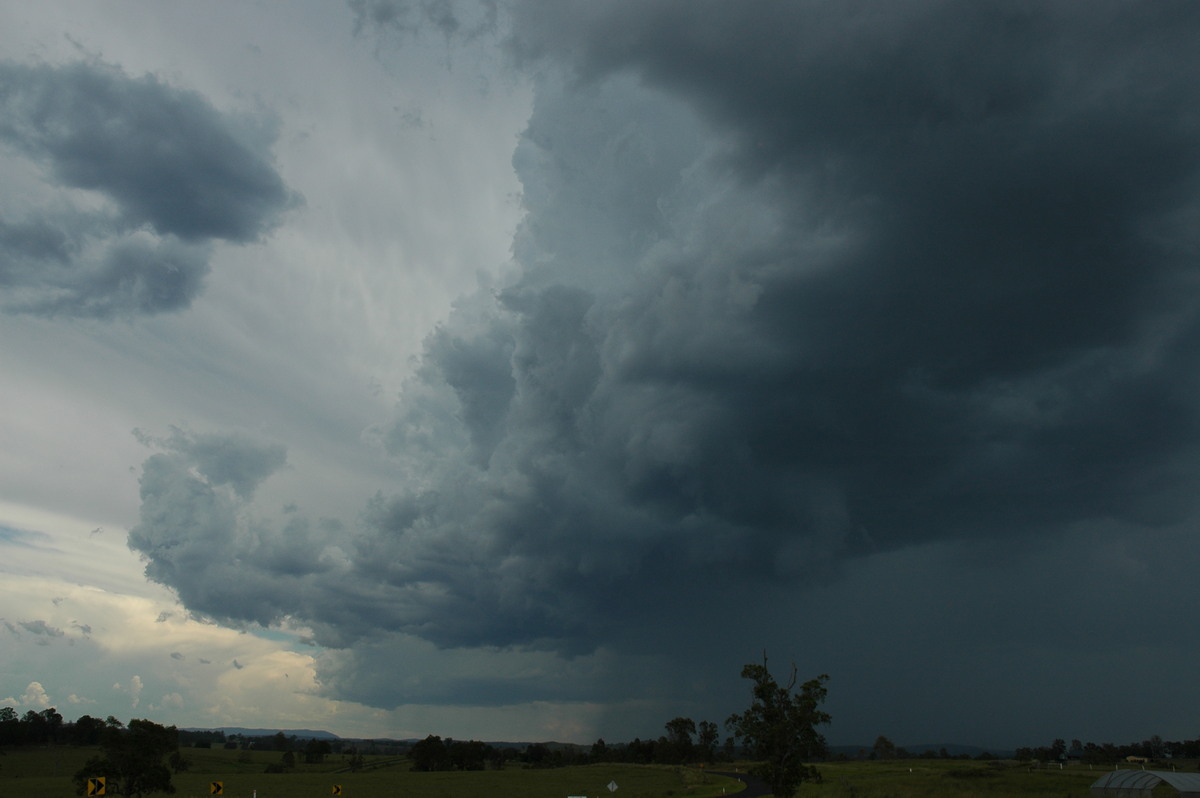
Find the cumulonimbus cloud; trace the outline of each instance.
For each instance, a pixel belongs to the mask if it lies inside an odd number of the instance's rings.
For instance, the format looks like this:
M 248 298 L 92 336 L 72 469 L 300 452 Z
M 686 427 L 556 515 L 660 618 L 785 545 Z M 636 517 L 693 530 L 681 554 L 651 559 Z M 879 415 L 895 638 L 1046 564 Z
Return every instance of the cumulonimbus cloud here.
M 432 334 L 382 441 L 408 474 L 393 494 L 374 498 L 352 528 L 270 528 L 238 520 L 253 491 L 219 491 L 190 471 L 201 463 L 195 446 L 150 458 L 142 471 L 143 517 L 130 542 L 150 559 L 149 574 L 177 588 L 191 607 L 233 619 L 302 617 L 328 646 L 405 633 L 444 646 L 525 646 L 578 654 L 681 620 L 681 607 L 711 606 L 711 584 L 800 583 L 844 559 L 936 540 L 1049 535 L 1092 522 L 1152 528 L 1195 516 L 1200 333 L 1195 275 L 1200 141 L 1192 114 L 1200 89 L 1192 78 L 1198 11 L 1176 3 L 1143 18 L 1126 6 L 754 4 L 654 3 L 516 4 L 510 47 L 537 74 L 534 112 L 514 155 L 528 213 L 513 243 L 518 276 L 462 300 L 453 316 Z M 288 533 L 316 541 L 308 558 L 280 554 Z

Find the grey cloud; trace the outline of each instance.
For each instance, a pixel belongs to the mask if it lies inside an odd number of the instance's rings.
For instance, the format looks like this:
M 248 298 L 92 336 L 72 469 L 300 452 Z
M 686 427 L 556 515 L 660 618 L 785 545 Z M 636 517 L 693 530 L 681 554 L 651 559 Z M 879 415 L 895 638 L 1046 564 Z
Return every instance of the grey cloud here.
M 347 1 L 356 18 L 356 33 L 379 28 L 397 31 L 410 36 L 420 35 L 427 30 L 435 30 L 448 39 L 457 38 L 473 38 L 495 31 L 499 4 L 493 0 L 355 0 Z
M 324 651 L 317 656 L 318 679 L 329 694 L 351 700 L 365 700 L 376 705 L 394 706 L 405 705 L 507 706 L 536 701 L 580 701 L 594 698 L 598 672 L 610 664 L 610 658 L 604 655 L 574 658 L 564 666 L 547 653 L 510 650 L 489 650 L 489 665 L 483 673 L 479 670 L 477 660 L 469 654 L 459 657 L 447 656 L 412 638 L 392 635 L 382 635 L 343 651 Z
M 1044 535 L 1069 524 L 1108 520 L 1151 526 L 1178 522 L 1196 511 L 1190 457 L 1196 449 L 1195 319 L 1190 288 L 1198 164 L 1194 122 L 1179 110 L 1197 100 L 1190 35 L 1200 23 L 1189 6 L 1169 5 L 1151 19 L 1131 19 L 1129 6 L 1107 5 L 1084 20 L 1064 6 L 897 4 L 886 8 L 662 3 L 519 4 L 512 44 L 522 59 L 547 64 L 529 127 L 515 157 L 529 213 L 513 247 L 525 274 L 486 312 L 463 312 L 434 335 L 390 440 L 391 451 L 424 459 L 427 491 L 393 500 L 359 554 L 373 578 L 399 584 L 432 584 L 420 633 L 443 644 L 599 640 L 681 587 L 730 571 L 785 580 L 810 577 L 842 559 L 946 537 Z M 460 603 L 489 608 L 483 616 L 458 612 Z M 475 463 L 452 457 L 463 446 Z
M 251 491 L 221 493 L 195 475 L 199 451 L 155 455 L 143 466 L 143 517 L 130 542 L 150 557 L 152 576 L 176 587 L 190 608 L 250 621 L 292 613 L 313 625 L 318 643 L 355 648 L 322 677 L 344 691 L 387 656 L 390 636 L 411 636 L 442 646 L 513 647 L 582 655 L 607 645 L 626 654 L 696 646 L 694 618 L 717 618 L 752 635 L 786 635 L 738 616 L 741 594 L 768 603 L 926 546 L 1013 544 L 1017 552 L 1097 526 L 1113 537 L 1162 534 L 1195 519 L 1200 396 L 1196 268 L 1200 140 L 1195 121 L 1200 13 L 1194 5 L 936 4 L 600 3 L 515 5 L 511 48 L 536 76 L 534 113 L 514 155 L 527 213 L 513 245 L 519 276 L 465 298 L 431 336 L 383 441 L 405 475 L 394 494 L 376 496 L 352 529 L 246 523 Z M 308 538 L 309 555 L 282 556 L 276 543 L 289 533 Z
M 270 536 L 243 510 L 258 484 L 286 463 L 286 450 L 281 446 L 257 442 L 238 435 L 197 434 L 175 429 L 169 438 L 160 440 L 140 433 L 141 440 L 168 450 L 151 456 L 143 465 L 140 486 L 142 504 L 139 523 L 129 531 L 128 545 L 147 559 L 146 573 L 150 578 L 176 588 L 189 608 L 216 616 L 269 623 L 284 614 L 270 589 L 237 573 L 239 559 L 262 560 L 266 567 L 286 569 L 296 555 L 306 558 L 304 571 L 318 567 L 298 525 L 289 525 L 282 536 Z
M 170 437 L 158 442 L 167 449 L 187 459 L 211 485 L 231 487 L 242 499 L 248 498 L 263 480 L 286 464 L 286 448 L 277 444 L 262 444 L 235 436 L 194 433 L 173 427 Z M 140 436 L 145 440 L 153 441 L 152 437 Z
M 253 495 L 261 483 L 286 465 L 285 447 L 235 434 L 198 433 L 175 429 L 163 439 L 138 431 L 136 436 L 145 444 L 161 450 L 143 462 L 140 481 L 141 505 L 138 524 L 129 531 L 127 544 L 146 560 L 145 576 L 175 589 L 183 603 L 202 619 L 269 625 L 291 616 L 313 624 L 323 643 L 341 645 L 377 628 L 388 597 L 346 570 L 344 549 L 352 548 L 350 533 L 336 520 L 311 518 L 293 509 L 277 524 L 256 508 Z
M 1194 441 L 1191 414 L 1167 397 L 1163 374 L 1178 392 L 1182 361 L 1147 375 L 1140 368 L 1148 353 L 1171 360 L 1193 333 L 1177 291 L 1188 278 L 1194 236 L 1177 222 L 1196 213 L 1194 124 L 1174 109 L 1195 102 L 1195 56 L 1187 42 L 1198 21 L 1192 8 L 1172 3 L 1148 19 L 1116 4 L 1083 21 L 1062 7 L 897 4 L 879 9 L 800 5 L 747 12 L 724 5 L 647 4 L 631 14 L 628 6 L 601 3 L 587 8 L 520 5 L 516 39 L 523 52 L 550 52 L 591 82 L 634 69 L 650 85 L 690 98 L 711 123 L 734 134 L 731 166 L 781 216 L 784 230 L 754 239 L 754 249 L 738 253 L 726 239 L 723 273 L 678 263 L 695 312 L 725 288 L 712 281 L 735 276 L 756 289 L 756 306 L 730 333 L 748 340 L 754 352 L 782 355 L 757 372 L 745 361 L 713 357 L 696 364 L 693 351 L 663 348 L 663 332 L 700 333 L 686 318 L 663 319 L 639 310 L 621 326 L 640 367 L 711 369 L 718 386 L 702 392 L 733 413 L 758 463 L 825 471 L 861 492 L 862 521 L 881 538 L 923 527 L 944 530 L 950 518 L 896 517 L 896 498 L 951 514 L 959 529 L 1014 521 L 987 496 L 1069 514 L 1098 499 L 1106 512 L 1139 512 L 1124 481 L 1140 469 L 1139 450 L 1170 461 L 1172 449 Z M 1073 473 L 1101 461 L 1108 472 L 1081 479 L 1092 492 L 1037 490 L 1048 473 Z M 1119 427 L 1132 418 L 1172 419 L 1181 435 L 1161 435 L 1156 421 L 1131 442 Z M 992 403 L 1012 402 L 1016 396 L 1047 415 L 1014 419 Z M 920 495 L 947 479 L 958 472 L 970 495 Z M 978 438 L 1007 443 L 1011 460 L 998 467 Z M 840 243 L 837 249 L 810 250 L 821 234 Z M 649 321 L 662 325 L 652 337 L 635 335 Z M 998 486 L 1027 468 L 1028 482 Z M 1172 342 L 1161 340 L 1163 326 L 1175 328 Z M 1097 462 L 1097 445 L 1114 450 Z
M 209 246 L 184 243 L 172 236 L 162 237 L 141 231 L 92 239 L 62 227 L 58 241 L 66 251 L 49 256 L 23 246 L 21 230 L 0 220 L 0 255 L 6 263 L 0 269 L 0 287 L 7 290 L 6 306 L 11 310 L 42 314 L 105 318 L 170 311 L 187 307 L 200 290 L 209 268 Z
M 199 292 L 208 269 L 210 243 L 216 238 L 239 243 L 255 242 L 280 223 L 283 212 L 298 201 L 276 172 L 268 150 L 276 134 L 269 120 L 234 117 L 216 110 L 201 94 L 169 86 L 150 75 L 137 79 L 101 62 L 81 62 L 59 67 L 0 62 L 0 139 L 12 152 L 43 169 L 54 189 L 89 189 L 110 201 L 109 207 L 84 208 L 64 193 L 57 201 L 0 216 L 0 283 L 8 310 L 43 314 L 106 317 L 165 312 L 187 307 Z
M 273 167 L 267 148 L 275 132 L 262 124 L 221 115 L 201 94 L 172 87 L 151 76 L 132 78 L 104 64 L 81 62 L 61 67 L 9 64 L 0 64 L 0 101 L 5 111 L 0 138 L 48 166 L 63 185 L 100 191 L 114 198 L 131 225 L 150 224 L 159 232 L 190 241 L 217 238 L 241 242 L 254 241 L 278 223 L 280 213 L 294 200 Z
M 45 620 L 32 620 L 34 621 L 19 622 L 19 625 L 27 631 L 33 634 L 52 638 L 65 636 L 65 632 L 61 629 L 51 626 Z

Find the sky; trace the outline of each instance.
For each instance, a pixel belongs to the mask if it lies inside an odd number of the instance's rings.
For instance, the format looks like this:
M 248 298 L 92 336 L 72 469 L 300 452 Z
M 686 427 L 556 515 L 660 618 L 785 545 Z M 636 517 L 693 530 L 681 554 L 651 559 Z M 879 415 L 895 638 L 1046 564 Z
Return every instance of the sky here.
M 1055 738 L 1108 742 L 1197 737 L 1200 474 L 1200 6 L 1182 2 L 797 2 L 466 0 L 157 3 L 0 0 L 0 706 L 205 727 L 323 728 L 345 736 L 589 742 L 655 738 L 675 716 L 720 722 L 750 702 L 741 667 L 765 657 L 779 678 L 827 675 L 830 743 L 1045 745 Z

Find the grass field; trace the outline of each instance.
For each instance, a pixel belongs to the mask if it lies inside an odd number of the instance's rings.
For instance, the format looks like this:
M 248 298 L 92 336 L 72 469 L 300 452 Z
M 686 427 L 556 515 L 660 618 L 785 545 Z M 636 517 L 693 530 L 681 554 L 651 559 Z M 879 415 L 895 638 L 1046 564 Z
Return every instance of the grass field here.
M 800 795 L 827 798 L 1001 798 L 1005 796 L 1043 796 L 1059 798 L 1088 798 L 1092 784 L 1107 771 L 1101 767 L 1090 771 L 1087 765 L 1074 764 L 1061 769 L 1032 769 L 1027 765 L 1015 762 L 986 762 L 947 760 L 898 760 L 881 762 L 832 763 L 818 765 L 825 783 L 803 787 Z
M 741 789 L 737 782 L 693 768 L 607 764 L 544 770 L 525 770 L 515 766 L 499 771 L 456 773 L 416 773 L 409 771 L 407 761 L 393 757 L 367 757 L 364 770 L 350 774 L 340 756 L 331 756 L 322 765 L 300 765 L 292 773 L 264 774 L 267 765 L 281 761 L 278 752 L 246 752 L 200 749 L 180 749 L 192 763 L 189 771 L 175 775 L 176 798 L 205 798 L 213 781 L 223 782 L 225 796 L 244 798 L 300 798 L 331 795 L 333 785 L 339 784 L 346 798 L 561 798 L 584 796 L 591 798 L 718 798 Z M 1033 769 L 1015 762 L 994 763 L 950 760 L 899 760 L 887 762 L 852 762 L 819 764 L 825 782 L 801 787 L 798 798 L 996 798 L 1028 795 L 1061 798 L 1087 798 L 1090 785 L 1106 771 L 1074 763 L 1062 769 Z M 47 749 L 11 750 L 0 758 L 0 798 L 68 798 L 75 795 L 72 776 L 97 750 L 64 747 Z M 1178 794 L 1161 784 L 1154 797 Z M 611 797 L 606 786 L 614 781 L 619 787 Z
M 613 764 L 528 771 L 515 766 L 499 771 L 452 773 L 411 773 L 408 762 L 394 757 L 367 757 L 362 771 L 349 773 L 341 756 L 330 756 L 322 765 L 299 765 L 294 771 L 280 774 L 263 773 L 267 765 L 281 761 L 279 752 L 246 752 L 200 749 L 180 749 L 191 762 L 190 770 L 173 776 L 177 798 L 208 798 L 212 781 L 223 782 L 223 795 L 241 798 L 297 798 L 329 796 L 337 783 L 346 798 L 381 798 L 400 795 L 415 798 L 566 798 L 570 796 L 610 797 L 607 785 L 614 781 L 619 787 L 613 798 L 718 798 L 741 788 L 737 782 L 689 768 Z M 63 747 L 50 749 L 12 750 L 0 757 L 0 797 L 65 798 L 76 795 L 72 776 L 97 749 Z

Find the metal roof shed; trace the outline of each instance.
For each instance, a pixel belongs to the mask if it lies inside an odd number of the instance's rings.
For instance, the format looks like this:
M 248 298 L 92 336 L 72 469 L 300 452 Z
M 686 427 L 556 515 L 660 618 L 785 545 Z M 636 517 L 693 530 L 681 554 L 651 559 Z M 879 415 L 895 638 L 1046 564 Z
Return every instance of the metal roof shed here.
M 1182 773 L 1170 771 L 1142 770 L 1120 770 L 1109 772 L 1092 784 L 1091 793 L 1098 798 L 1149 798 L 1154 788 L 1160 783 L 1165 782 L 1179 791 L 1181 798 L 1200 798 L 1200 773 Z

